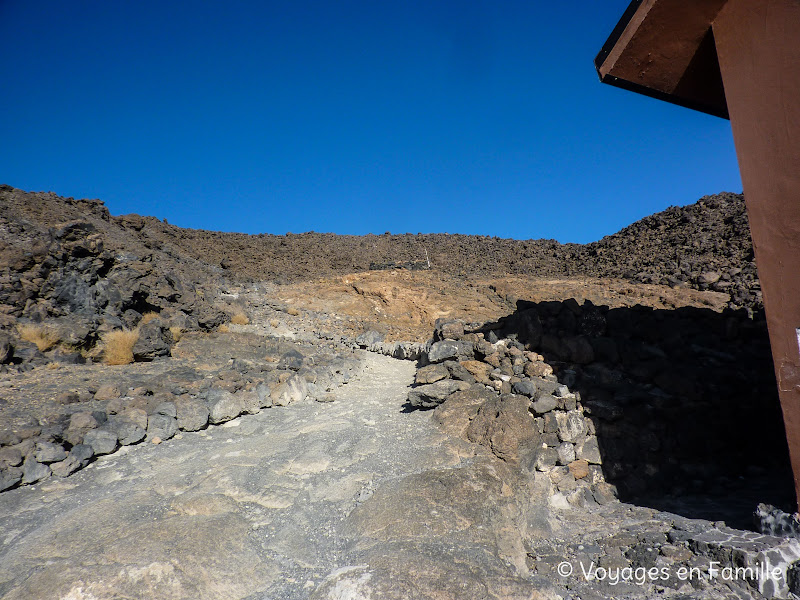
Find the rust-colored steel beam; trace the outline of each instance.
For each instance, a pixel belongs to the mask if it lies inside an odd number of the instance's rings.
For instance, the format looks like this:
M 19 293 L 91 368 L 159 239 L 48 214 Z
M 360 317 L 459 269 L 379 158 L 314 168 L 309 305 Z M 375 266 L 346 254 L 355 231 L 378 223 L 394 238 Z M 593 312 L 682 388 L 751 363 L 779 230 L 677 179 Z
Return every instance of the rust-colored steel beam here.
M 729 0 L 714 21 L 713 28 L 743 184 L 770 335 L 772 351 L 797 494 L 800 499 L 800 0 Z
M 634 0 L 595 61 L 602 81 L 731 120 L 765 306 L 773 356 L 797 496 L 800 502 L 800 0 Z M 758 398 L 753 398 L 754 410 L 758 409 Z

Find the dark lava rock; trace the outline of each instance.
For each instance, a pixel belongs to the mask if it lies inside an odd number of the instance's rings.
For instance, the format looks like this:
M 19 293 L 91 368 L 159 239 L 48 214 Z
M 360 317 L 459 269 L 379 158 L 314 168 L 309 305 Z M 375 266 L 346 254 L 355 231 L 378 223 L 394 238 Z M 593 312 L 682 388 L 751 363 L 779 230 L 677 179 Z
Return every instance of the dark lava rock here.
M 301 369 L 303 365 L 304 356 L 299 352 L 295 350 L 290 350 L 282 355 L 282 356 L 278 363 L 277 368 L 284 370 L 290 370 L 297 371 Z
M 428 353 L 428 361 L 432 363 L 436 363 L 451 359 L 469 359 L 473 358 L 474 350 L 474 346 L 471 342 L 448 340 L 445 340 L 433 343 Z
M 0 364 L 10 363 L 13 357 L 14 353 L 14 345 L 11 340 L 10 336 L 4 333 L 0 332 Z
M 135 361 L 150 361 L 157 357 L 169 355 L 173 339 L 171 332 L 163 324 L 159 319 L 155 319 L 139 327 L 139 337 L 132 349 Z
M 118 437 L 116 432 L 109 429 L 94 429 L 87 432 L 84 436 L 83 444 L 91 447 L 94 454 L 96 455 L 109 454 L 115 451 L 117 447 Z
M 379 332 L 374 330 L 369 331 L 365 332 L 356 337 L 356 343 L 362 348 L 367 348 L 373 345 L 384 341 L 385 335 Z
M 23 470 L 20 468 L 9 466 L 0 466 L 0 491 L 3 491 L 12 487 L 21 482 L 23 475 Z
M 155 414 L 148 417 L 147 438 L 151 440 L 157 437 L 163 440 L 169 439 L 177 433 L 178 429 L 177 420 L 173 417 L 161 414 Z
M 30 456 L 24 460 L 22 471 L 22 483 L 27 484 L 32 484 L 47 478 L 51 476 L 51 470 L 47 465 L 40 463 Z
M 408 400 L 411 406 L 419 408 L 432 408 L 444 402 L 447 397 L 455 392 L 466 389 L 470 386 L 465 382 L 448 379 L 437 381 L 433 383 L 419 386 L 409 391 Z

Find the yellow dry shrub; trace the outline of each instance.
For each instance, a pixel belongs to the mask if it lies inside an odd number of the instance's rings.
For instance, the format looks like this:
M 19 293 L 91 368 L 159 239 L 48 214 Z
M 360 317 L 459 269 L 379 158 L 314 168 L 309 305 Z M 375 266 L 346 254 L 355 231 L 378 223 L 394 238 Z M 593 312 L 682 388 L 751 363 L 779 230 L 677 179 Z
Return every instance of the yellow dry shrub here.
M 183 329 L 180 327 L 174 326 L 169 328 L 169 330 L 172 335 L 174 342 L 178 342 L 181 338 L 183 333 Z
M 272 319 L 270 322 L 271 327 L 274 328 L 278 328 L 280 324 L 278 320 L 276 319 Z
M 59 341 L 59 337 L 57 333 L 51 329 L 41 324 L 28 323 L 26 324 L 19 324 L 17 327 L 18 333 L 21 339 L 35 344 L 41 353 L 50 349 Z
M 246 325 L 250 323 L 250 320 L 244 312 L 236 312 L 231 318 L 231 323 L 235 325 Z
M 230 330 L 227 324 L 222 324 L 217 327 L 217 331 L 223 333 L 228 333 Z
M 298 316 L 300 315 L 300 311 L 297 309 L 293 307 L 290 307 L 286 312 L 290 315 L 294 316 Z
M 138 329 L 131 330 L 127 329 L 110 331 L 104 335 L 102 339 L 104 343 L 103 356 L 103 361 L 109 365 L 122 365 L 131 363 L 134 359 L 132 350 L 139 337 L 139 333 Z
M 153 311 L 149 311 L 143 315 L 139 323 L 139 326 L 144 325 L 152 321 L 157 318 L 159 318 L 159 314 Z

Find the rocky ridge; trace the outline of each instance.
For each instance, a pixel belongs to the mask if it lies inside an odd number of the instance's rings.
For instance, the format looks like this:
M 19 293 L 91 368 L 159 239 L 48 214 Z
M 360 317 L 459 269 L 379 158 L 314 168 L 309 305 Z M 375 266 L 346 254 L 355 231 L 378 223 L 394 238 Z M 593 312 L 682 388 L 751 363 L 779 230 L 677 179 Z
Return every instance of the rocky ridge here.
M 152 217 L 133 215 L 112 218 L 115 223 L 136 235 L 135 246 L 145 243 L 215 267 L 222 265 L 228 274 L 257 281 L 270 280 L 283 283 L 378 269 L 407 268 L 430 268 L 445 273 L 472 277 L 502 274 L 554 276 L 622 277 L 637 282 L 729 292 L 732 308 L 762 306 L 744 198 L 740 194 L 722 193 L 704 197 L 689 206 L 673 207 L 643 219 L 613 235 L 589 244 L 561 244 L 553 240 L 517 240 L 455 234 L 392 234 L 353 236 L 312 232 L 281 235 L 265 234 L 250 235 L 179 228 Z M 54 205 L 64 205 L 64 201 L 53 194 L 27 193 L 7 187 L 1 194 L 45 207 L 27 215 L 34 219 L 44 219 Z M 52 225 L 59 219 L 78 218 L 63 206 L 44 221 Z
M 503 274 L 554 276 L 622 277 L 637 282 L 722 291 L 731 294 L 731 307 L 761 308 L 761 300 L 743 195 L 723 193 L 705 197 L 690 206 L 674 207 L 641 220 L 617 233 L 590 244 L 561 244 L 553 240 L 517 240 L 454 234 L 394 234 L 350 236 L 311 232 L 281 235 L 249 235 L 182 229 L 153 222 L 153 235 L 162 242 L 178 245 L 195 258 L 225 265 L 231 272 L 258 280 L 269 279 L 285 282 L 363 271 L 373 268 L 423 268 L 430 264 L 433 270 L 470 277 Z

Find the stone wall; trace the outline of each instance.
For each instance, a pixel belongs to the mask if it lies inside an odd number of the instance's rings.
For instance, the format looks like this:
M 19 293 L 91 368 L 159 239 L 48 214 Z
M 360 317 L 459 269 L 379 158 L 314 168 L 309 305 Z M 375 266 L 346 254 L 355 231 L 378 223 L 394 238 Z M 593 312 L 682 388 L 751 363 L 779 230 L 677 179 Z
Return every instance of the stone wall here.
M 476 420 L 484 412 L 495 411 L 495 421 L 514 404 L 520 404 L 519 412 L 533 417 L 528 424 L 535 448 L 527 457 L 535 469 L 547 469 L 559 490 L 558 476 L 580 469 L 590 486 L 605 479 L 621 499 L 675 510 L 669 503 L 696 494 L 719 498 L 738 494 L 748 516 L 761 500 L 791 508 L 793 501 L 792 480 L 765 323 L 761 315 L 749 316 L 747 310 L 717 312 L 707 309 L 656 310 L 640 306 L 614 309 L 572 299 L 563 302 L 518 302 L 516 312 L 494 323 L 466 325 L 458 322 L 438 323 L 430 346 L 408 401 L 415 407 L 431 408 L 455 398 L 469 421 L 464 432 L 472 441 L 483 441 L 499 456 L 505 451 L 490 431 L 478 434 Z M 569 494 L 572 483 L 568 479 L 562 486 Z M 571 465 L 583 459 L 587 465 Z M 497 431 L 514 429 L 504 425 Z
M 572 300 L 533 304 L 520 300 L 516 313 L 485 327 L 485 336 L 513 339 L 538 352 L 553 366 L 560 381 L 575 389 L 596 428 L 607 477 L 617 485 L 624 497 L 634 498 L 667 489 L 677 494 L 768 471 L 788 474 L 788 458 L 765 321 L 759 314 L 752 318 L 743 310 L 718 313 L 709 309 L 683 308 L 672 310 L 656 310 L 640 306 L 612 309 Z

